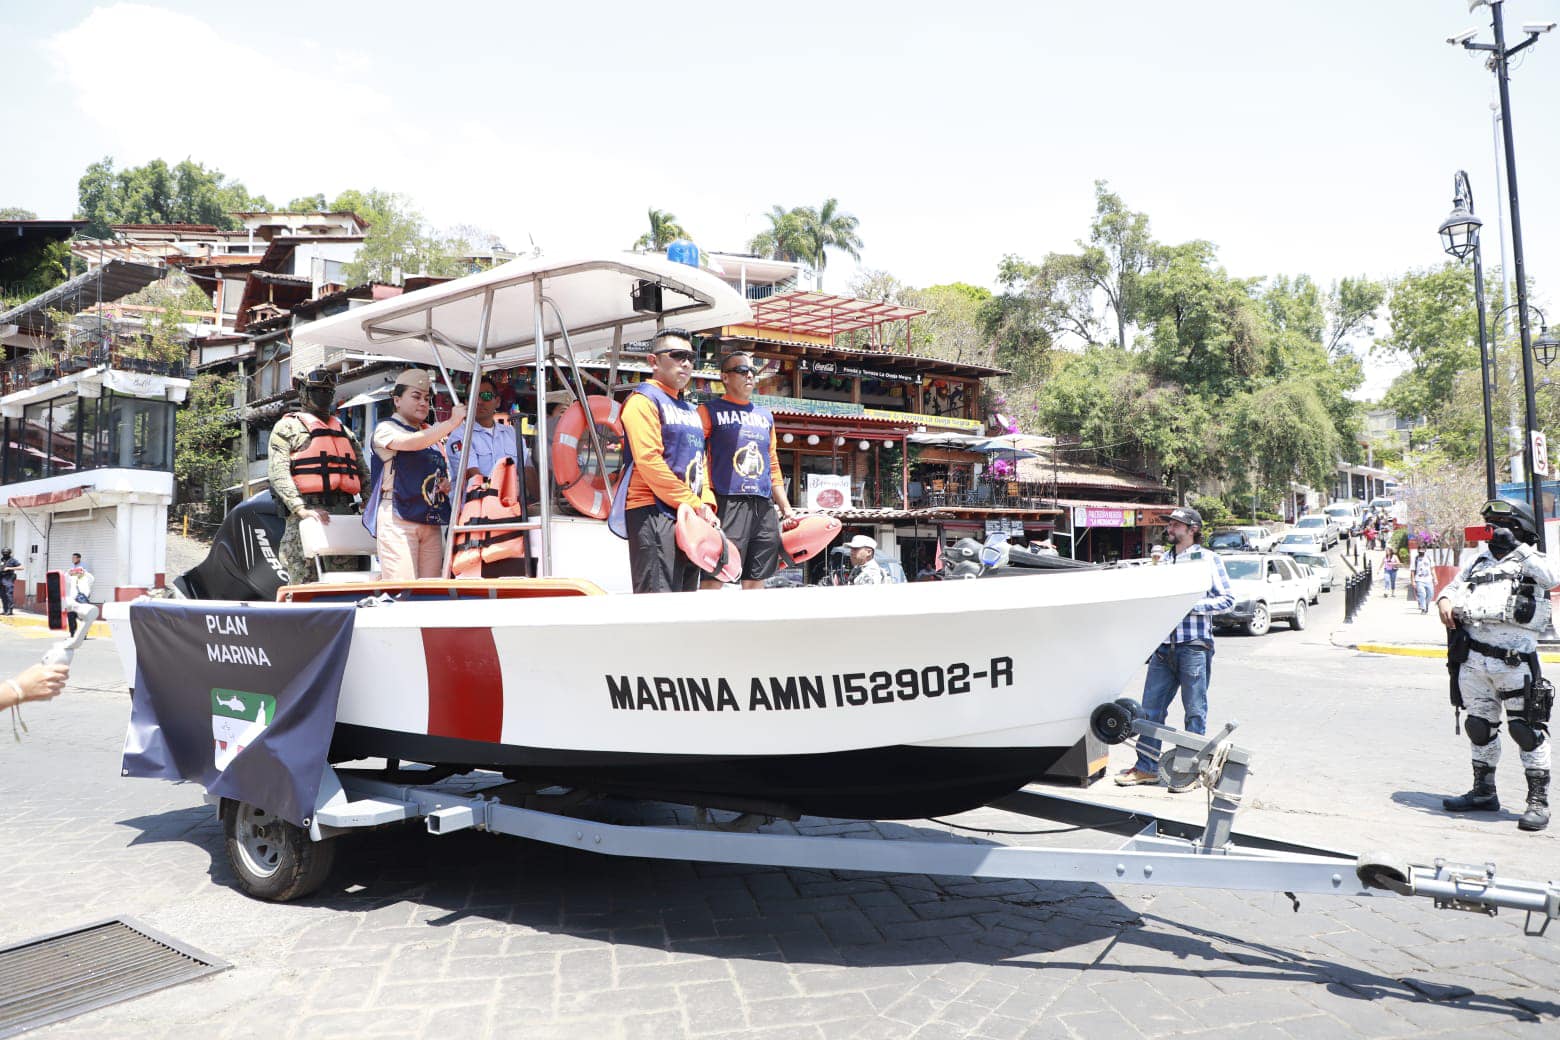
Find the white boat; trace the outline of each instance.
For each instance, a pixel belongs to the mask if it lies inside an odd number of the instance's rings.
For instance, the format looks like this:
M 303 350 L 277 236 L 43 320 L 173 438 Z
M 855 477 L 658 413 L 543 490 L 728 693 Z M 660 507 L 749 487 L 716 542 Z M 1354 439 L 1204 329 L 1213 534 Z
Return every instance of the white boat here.
M 586 563 L 612 554 L 569 552 L 570 537 L 602 538 L 601 524 L 553 517 L 544 493 L 534 538 L 541 578 L 289 586 L 275 611 L 328 600 L 359 603 L 340 693 L 331 761 L 376 758 L 498 770 L 517 780 L 699 805 L 861 818 L 905 818 L 952 813 L 986 803 L 1037 778 L 1084 736 L 1092 709 L 1119 696 L 1137 668 L 1209 585 L 1207 569 L 1191 566 L 1082 571 L 1003 581 L 963 581 L 789 591 L 641 596 L 603 594 L 616 578 L 554 568 L 560 558 Z M 581 261 L 527 260 L 300 326 L 293 343 L 478 372 L 492 364 L 538 366 L 559 352 L 576 362 L 668 325 L 700 329 L 739 323 L 750 313 L 740 295 L 707 273 L 656 257 L 625 256 Z M 125 605 L 108 611 L 133 686 L 135 648 Z M 640 314 L 642 282 L 661 287 L 663 313 Z M 547 445 L 541 442 L 537 468 L 548 472 Z

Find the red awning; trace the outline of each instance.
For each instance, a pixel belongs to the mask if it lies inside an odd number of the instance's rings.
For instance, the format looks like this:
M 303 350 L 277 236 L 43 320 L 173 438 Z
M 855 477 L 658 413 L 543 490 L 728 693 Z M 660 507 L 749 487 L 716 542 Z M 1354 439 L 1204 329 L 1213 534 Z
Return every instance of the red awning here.
M 23 509 L 56 504 L 80 497 L 90 490 L 90 486 L 78 486 L 73 488 L 22 496 L 12 496 L 7 501 L 7 507 Z

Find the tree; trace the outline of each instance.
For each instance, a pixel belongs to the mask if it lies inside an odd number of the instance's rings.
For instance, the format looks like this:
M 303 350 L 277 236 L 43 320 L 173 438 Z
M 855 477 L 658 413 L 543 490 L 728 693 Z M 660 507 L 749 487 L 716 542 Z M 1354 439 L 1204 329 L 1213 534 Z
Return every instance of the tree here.
M 232 443 L 238 432 L 238 420 L 234 404 L 236 387 L 232 379 L 205 372 L 192 381 L 184 407 L 176 413 L 174 474 L 178 485 L 180 501 L 209 517 L 220 517 L 223 511 L 224 489 L 233 482 L 235 462 Z
M 1393 282 L 1390 290 L 1391 336 L 1375 340 L 1374 349 L 1381 354 L 1406 360 L 1410 368 L 1394 380 L 1382 402 L 1407 417 L 1429 416 L 1449 400 L 1457 373 L 1467 369 L 1478 370 L 1477 315 L 1473 303 L 1471 267 L 1449 262 L 1438 267 L 1408 273 Z
M 33 211 L 18 207 L 0 207 L 0 220 L 37 220 L 37 215 Z
M 1129 210 L 1119 195 L 1109 191 L 1106 180 L 1095 181 L 1096 213 L 1091 228 L 1089 245 L 1084 247 L 1079 259 L 1078 272 L 1102 292 L 1115 319 L 1118 346 L 1127 347 L 1127 328 L 1137 320 L 1140 303 L 1140 280 L 1155 264 L 1158 249 L 1150 234 L 1147 215 Z
M 652 208 L 647 211 L 649 230 L 638 238 L 632 247 L 635 252 L 660 252 L 676 240 L 689 237 L 672 213 Z
M 1291 481 L 1300 481 L 1314 487 L 1328 487 L 1339 456 L 1340 436 L 1319 394 L 1308 379 L 1299 377 L 1261 387 L 1242 396 L 1233 409 L 1235 421 L 1230 424 L 1232 447 L 1239 462 L 1233 467 L 1238 474 L 1242 466 L 1267 498 L 1279 496 L 1286 492 Z
M 748 246 L 749 251 L 759 256 L 795 263 L 805 261 L 804 252 L 806 246 L 797 209 L 787 210 L 775 204 L 765 216 L 770 226 L 749 241 Z
M 238 212 L 271 209 L 265 197 L 251 195 L 241 182 L 229 180 L 221 172 L 187 158 L 171 168 L 162 158 L 144 164 L 115 172 L 112 156 L 89 165 L 78 182 L 78 217 L 89 221 L 85 234 L 103 239 L 112 235 L 110 225 L 122 223 L 203 223 L 229 230 L 238 226 L 231 214 Z
M 373 281 L 400 284 L 406 275 L 415 274 L 451 277 L 470 273 L 470 262 L 463 257 L 470 249 L 470 243 L 462 239 L 442 236 L 427 228 L 423 217 L 408 198 L 398 193 L 374 189 L 366 192 L 351 189 L 340 194 L 329 206 L 329 210 L 354 212 L 370 224 L 355 260 L 344 267 L 344 275 L 353 285 Z
M 859 261 L 862 241 L 856 233 L 860 223 L 857 218 L 840 210 L 836 199 L 830 197 L 820 208 L 800 207 L 794 212 L 797 223 L 798 244 L 801 250 L 801 257 L 810 267 L 816 276 L 816 286 L 821 292 L 823 275 L 827 262 L 829 250 L 838 250 Z
M 1356 279 L 1345 278 L 1334 283 L 1328 295 L 1325 307 L 1327 334 L 1325 343 L 1328 354 L 1333 357 L 1354 353 L 1349 348 L 1349 340 L 1356 335 L 1368 337 L 1374 334 L 1374 316 L 1386 300 L 1387 288 L 1386 284 L 1361 277 Z
M 1144 276 L 1134 292 L 1140 292 L 1142 320 L 1152 327 L 1148 357 L 1149 370 L 1157 379 L 1177 381 L 1224 400 L 1230 398 L 1247 381 L 1269 370 L 1263 318 L 1253 297 L 1255 279 L 1236 279 L 1213 264 L 1214 248 L 1210 243 L 1197 241 L 1167 250 L 1168 262 Z
M 284 211 L 290 213 L 307 213 L 328 211 L 329 206 L 326 197 L 322 192 L 314 195 L 298 197 L 287 203 Z

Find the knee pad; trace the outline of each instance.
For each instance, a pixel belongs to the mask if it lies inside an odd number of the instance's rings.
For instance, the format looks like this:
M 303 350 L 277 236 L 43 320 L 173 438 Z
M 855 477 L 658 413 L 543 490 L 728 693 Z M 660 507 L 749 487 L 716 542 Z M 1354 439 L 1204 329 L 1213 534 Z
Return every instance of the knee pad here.
M 1499 727 L 1498 722 L 1493 723 L 1475 715 L 1469 715 L 1464 724 L 1464 730 L 1471 744 L 1475 746 L 1485 746 L 1498 739 Z
M 1548 736 L 1546 724 L 1531 725 L 1523 719 L 1509 719 L 1508 724 L 1508 732 L 1520 750 L 1524 752 L 1534 752 L 1544 741 Z

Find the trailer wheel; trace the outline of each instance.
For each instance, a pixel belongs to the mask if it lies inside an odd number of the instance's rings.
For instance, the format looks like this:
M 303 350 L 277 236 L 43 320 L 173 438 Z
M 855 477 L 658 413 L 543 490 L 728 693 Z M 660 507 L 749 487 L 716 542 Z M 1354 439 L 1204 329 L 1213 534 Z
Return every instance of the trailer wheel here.
M 1097 706 L 1091 715 L 1090 724 L 1094 736 L 1107 745 L 1121 744 L 1132 734 L 1131 724 L 1136 716 L 1132 710 L 1118 701 Z
M 243 891 L 253 897 L 270 901 L 283 902 L 311 893 L 322 885 L 330 873 L 335 851 L 333 840 L 313 842 L 305 830 L 263 809 L 230 799 L 222 799 L 221 816 L 229 861 Z

